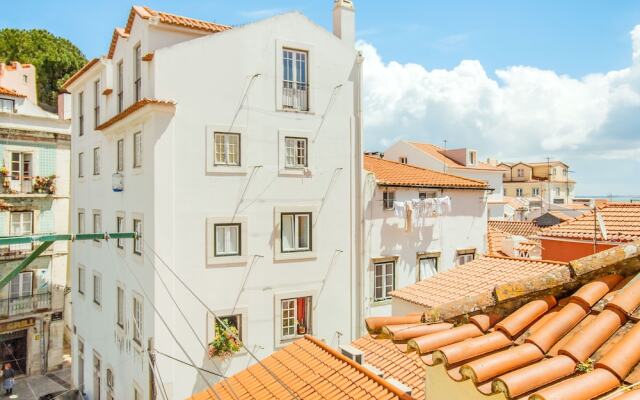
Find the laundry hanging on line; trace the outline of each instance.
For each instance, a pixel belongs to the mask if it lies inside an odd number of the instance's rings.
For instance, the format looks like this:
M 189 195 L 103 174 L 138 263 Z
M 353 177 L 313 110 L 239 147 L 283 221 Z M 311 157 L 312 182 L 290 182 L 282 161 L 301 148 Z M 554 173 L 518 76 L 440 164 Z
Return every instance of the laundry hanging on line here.
M 406 201 L 394 201 L 393 205 L 395 216 L 405 219 L 405 232 L 411 232 L 413 227 L 422 223 L 424 218 L 435 217 L 443 215 L 451 211 L 451 200 L 449 196 L 443 196 L 445 197 L 420 199 L 414 199 Z

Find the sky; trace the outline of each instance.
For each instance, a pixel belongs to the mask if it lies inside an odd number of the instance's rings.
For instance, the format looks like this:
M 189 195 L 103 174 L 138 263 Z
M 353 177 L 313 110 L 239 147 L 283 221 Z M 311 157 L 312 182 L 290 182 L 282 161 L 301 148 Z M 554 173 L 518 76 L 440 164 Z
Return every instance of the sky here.
M 442 144 L 445 139 L 448 147 L 467 147 L 477 149 L 481 158 L 494 158 L 502 161 L 560 159 L 569 164 L 578 195 L 640 195 L 640 0 L 551 0 L 505 1 L 501 0 L 401 1 L 356 0 L 358 48 L 365 55 L 365 149 L 382 151 L 396 140 L 406 139 Z M 43 28 L 71 40 L 90 58 L 106 53 L 114 26 L 124 26 L 131 5 L 129 1 L 23 0 L 4 8 L 0 16 L 0 28 Z M 164 11 L 231 25 L 242 24 L 294 9 L 300 11 L 319 24 L 331 30 L 332 0 L 173 0 L 149 0 L 139 3 Z

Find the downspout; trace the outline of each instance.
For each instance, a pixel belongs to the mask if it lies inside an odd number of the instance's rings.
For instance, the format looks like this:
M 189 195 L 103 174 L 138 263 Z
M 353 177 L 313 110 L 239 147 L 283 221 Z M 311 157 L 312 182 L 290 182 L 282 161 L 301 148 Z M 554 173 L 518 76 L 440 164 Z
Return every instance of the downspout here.
M 363 191 L 362 179 L 363 167 L 363 154 L 362 143 L 363 131 L 362 98 L 363 66 L 364 58 L 359 50 L 356 57 L 355 106 L 355 142 L 353 147 L 355 155 L 353 162 L 355 173 L 354 186 L 351 190 L 355 190 L 355 256 L 355 332 L 351 335 L 354 339 L 362 334 L 363 330 L 364 306 L 364 290 L 363 285 L 364 275 L 363 260 L 364 244 L 363 240 L 364 222 L 364 209 L 362 193 Z

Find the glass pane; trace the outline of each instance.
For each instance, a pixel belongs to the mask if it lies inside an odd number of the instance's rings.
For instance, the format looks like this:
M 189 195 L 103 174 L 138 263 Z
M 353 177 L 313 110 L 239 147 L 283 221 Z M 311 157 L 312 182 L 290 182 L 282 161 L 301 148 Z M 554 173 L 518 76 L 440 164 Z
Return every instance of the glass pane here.
M 237 254 L 239 253 L 238 242 L 238 227 L 236 226 L 232 226 L 228 228 L 229 234 L 229 241 L 230 241 L 228 250 L 230 254 Z
M 282 215 L 282 232 L 281 236 L 282 243 L 282 247 L 284 251 L 289 251 L 294 250 L 294 239 L 293 241 L 294 233 L 294 215 Z
M 301 249 L 307 249 L 310 247 L 309 238 L 309 215 L 298 215 L 298 247 Z
M 224 254 L 225 252 L 225 228 L 221 226 L 217 226 L 216 229 L 215 237 L 216 251 L 217 254 Z

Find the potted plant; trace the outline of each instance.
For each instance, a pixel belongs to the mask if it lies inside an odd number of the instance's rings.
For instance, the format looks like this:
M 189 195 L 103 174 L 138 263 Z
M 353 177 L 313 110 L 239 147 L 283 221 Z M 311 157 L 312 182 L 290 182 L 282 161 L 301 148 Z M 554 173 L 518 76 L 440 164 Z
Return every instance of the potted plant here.
M 56 175 L 52 175 L 45 177 L 37 176 L 33 178 L 33 189 L 32 187 L 33 192 L 38 193 L 54 194 L 56 189 L 54 184 Z
M 306 334 L 306 327 L 304 324 L 304 320 L 298 320 L 297 328 L 297 332 L 299 335 L 303 335 Z
M 237 328 L 231 325 L 228 320 L 223 320 L 225 324 L 217 323 L 215 325 L 215 336 L 212 342 L 209 343 L 209 350 L 208 348 L 209 357 L 214 357 L 227 358 L 238 352 L 243 347 L 238 337 L 238 332 Z

